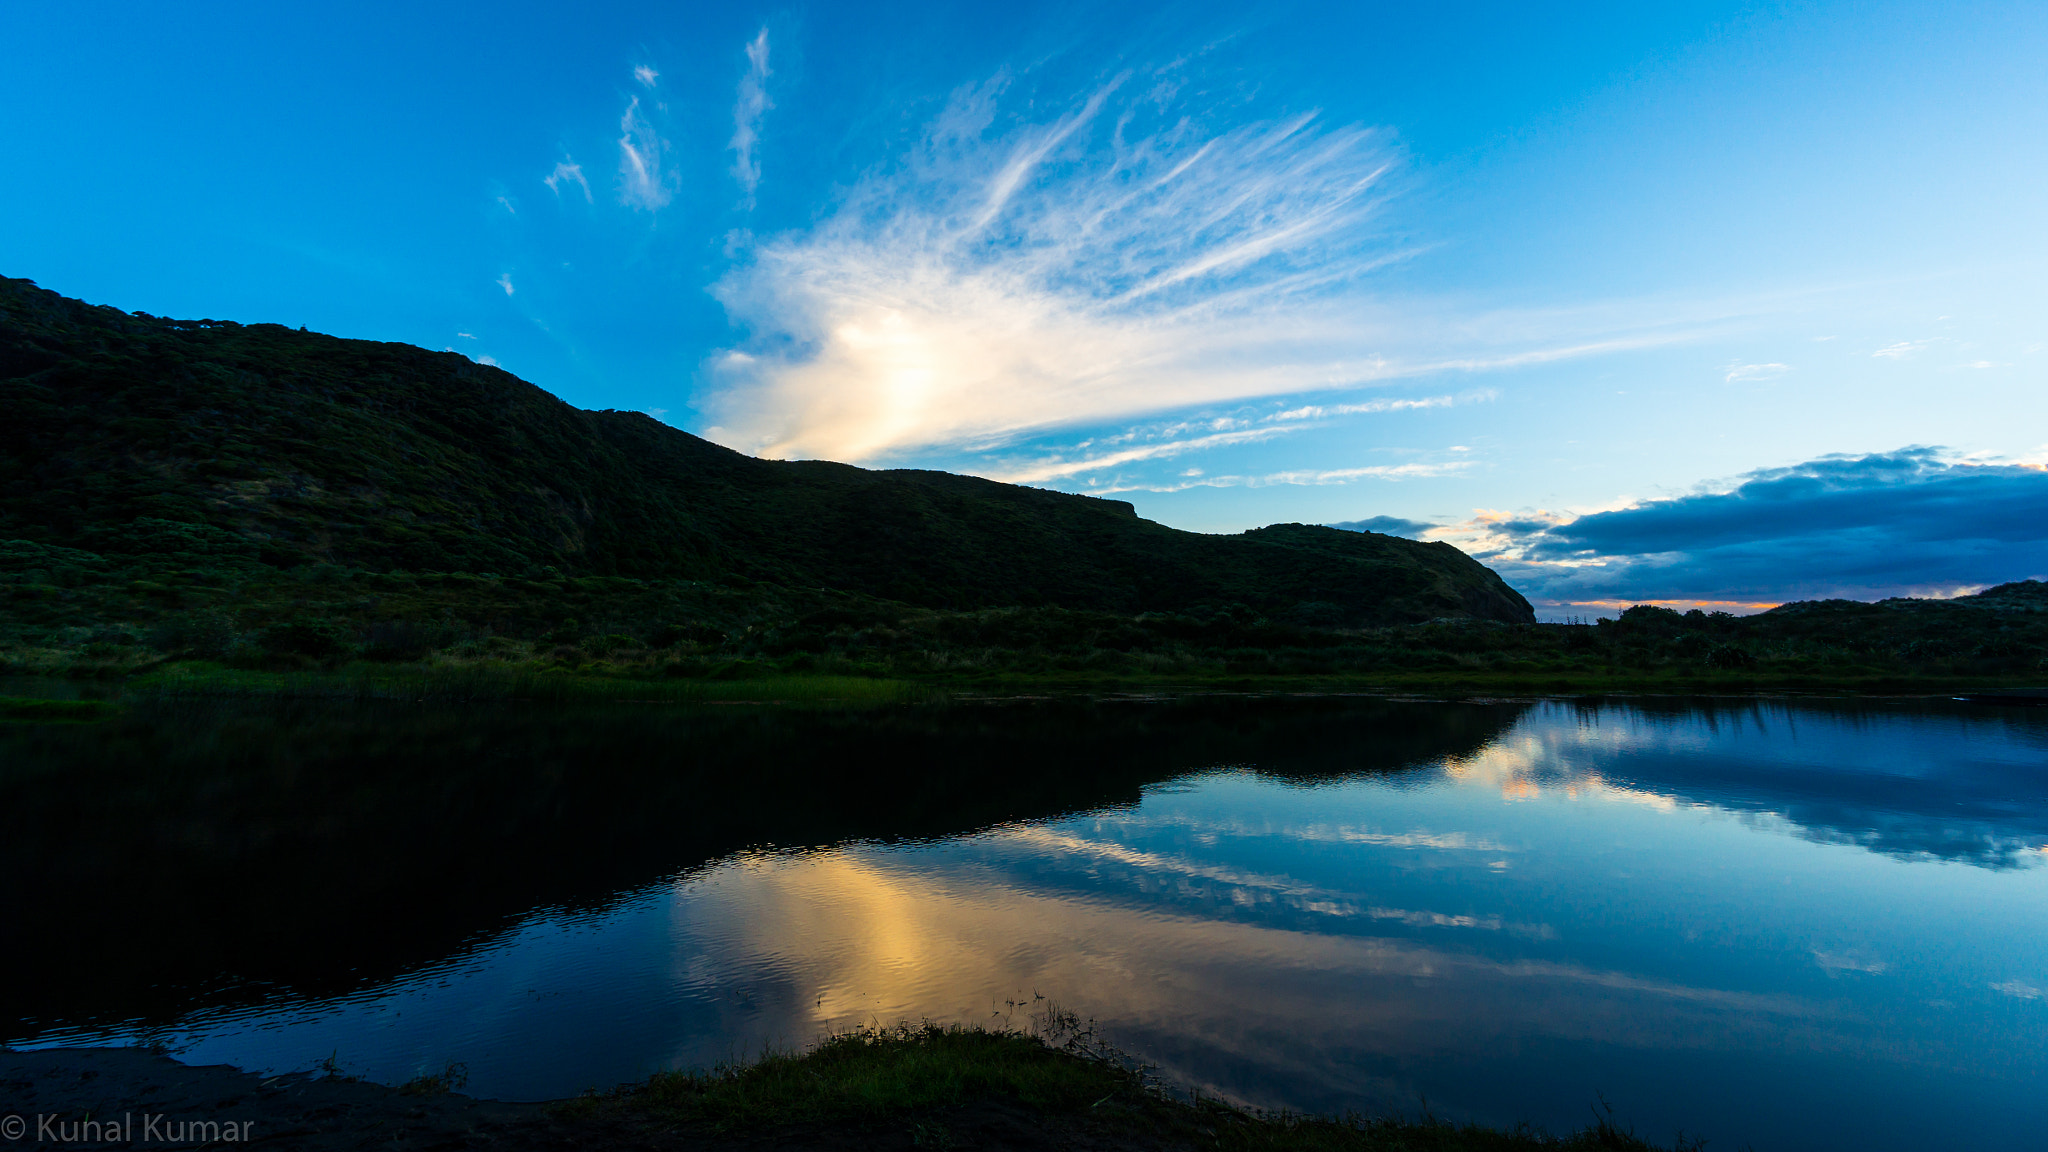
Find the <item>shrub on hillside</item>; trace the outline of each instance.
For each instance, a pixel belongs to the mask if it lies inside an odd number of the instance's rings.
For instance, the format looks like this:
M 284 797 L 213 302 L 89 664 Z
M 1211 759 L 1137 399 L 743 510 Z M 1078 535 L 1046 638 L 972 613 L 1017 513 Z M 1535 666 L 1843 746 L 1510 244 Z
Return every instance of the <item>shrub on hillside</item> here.
M 418 661 L 448 640 L 447 628 L 411 621 L 383 621 L 371 625 L 365 631 L 362 654 L 366 659 L 388 662 Z
M 350 648 L 348 639 L 342 629 L 331 622 L 311 619 L 300 619 L 268 626 L 259 633 L 256 642 L 262 651 L 273 655 L 302 656 L 321 661 L 341 654 Z
M 167 653 L 188 655 L 200 659 L 220 659 L 235 645 L 239 635 L 232 619 L 219 612 L 195 612 L 170 616 L 161 620 L 147 635 L 147 643 L 151 648 Z

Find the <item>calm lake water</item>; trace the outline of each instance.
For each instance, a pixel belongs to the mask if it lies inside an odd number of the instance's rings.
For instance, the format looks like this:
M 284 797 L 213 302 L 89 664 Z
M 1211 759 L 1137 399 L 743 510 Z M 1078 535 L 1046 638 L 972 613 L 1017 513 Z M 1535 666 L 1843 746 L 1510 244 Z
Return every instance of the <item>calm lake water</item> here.
M 474 1095 L 539 1099 L 810 1041 L 833 1028 L 927 1018 L 979 1022 L 1039 994 L 1098 1021 L 1103 1035 L 1174 1082 L 1261 1106 L 1401 1113 L 1573 1129 L 1602 1097 L 1643 1136 L 1706 1135 L 1718 1149 L 2042 1147 L 2048 1131 L 2048 711 L 1927 702 L 1394 702 L 1367 698 L 1208 698 L 1032 701 L 849 712 L 207 705 L 133 709 L 104 725 L 0 725 L 6 957 L 0 1028 L 12 1045 L 165 1042 L 188 1061 L 283 1071 L 334 1059 L 345 1070 L 393 1083 L 461 1061 Z

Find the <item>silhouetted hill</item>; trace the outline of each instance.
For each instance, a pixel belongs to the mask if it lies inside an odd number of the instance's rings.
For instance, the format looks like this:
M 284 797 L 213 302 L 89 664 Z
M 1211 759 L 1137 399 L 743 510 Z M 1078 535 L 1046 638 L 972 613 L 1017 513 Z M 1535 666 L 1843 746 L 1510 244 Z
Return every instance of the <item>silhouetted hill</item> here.
M 1530 605 L 1487 568 L 1448 545 L 1289 523 L 1224 537 L 1184 532 L 1137 518 L 1131 505 L 942 473 L 751 459 L 633 412 L 579 410 L 502 370 L 408 345 L 342 339 L 274 325 L 164 319 L 71 300 L 22 280 L 0 279 L 0 539 L 62 548 L 102 557 L 231 554 L 276 570 L 326 563 L 359 570 L 671 578 L 833 589 L 938 609 L 1044 605 L 1114 612 L 1248 610 L 1319 625 L 1390 625 L 1452 616 L 1527 623 Z

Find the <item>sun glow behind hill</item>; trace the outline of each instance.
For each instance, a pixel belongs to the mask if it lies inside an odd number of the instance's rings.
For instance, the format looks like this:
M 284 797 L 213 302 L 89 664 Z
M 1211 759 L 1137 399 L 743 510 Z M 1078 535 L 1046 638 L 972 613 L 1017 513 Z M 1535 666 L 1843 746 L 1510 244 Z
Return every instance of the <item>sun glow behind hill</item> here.
M 1018 119 L 1041 102 L 1011 98 L 1008 75 L 957 90 L 906 155 L 859 181 L 821 224 L 763 241 L 718 284 L 717 295 L 751 340 L 716 357 L 713 440 L 760 455 L 867 461 L 950 447 L 981 455 L 980 473 L 1022 482 L 1056 480 L 1129 463 L 1281 437 L 1340 415 L 1452 405 L 1452 396 L 1283 405 L 1252 418 L 1212 417 L 1036 460 L 1005 451 L 1027 434 L 1195 408 L 1362 387 L 1420 376 L 1503 368 L 1665 343 L 1683 336 L 1685 325 L 1589 319 L 1584 332 L 1535 332 L 1499 317 L 1487 322 L 1380 299 L 1371 275 L 1417 251 L 1378 224 L 1379 209 L 1400 183 L 1406 162 L 1390 133 L 1306 112 L 1252 123 L 1186 90 L 1197 78 L 1181 65 L 1120 74 L 1050 118 Z

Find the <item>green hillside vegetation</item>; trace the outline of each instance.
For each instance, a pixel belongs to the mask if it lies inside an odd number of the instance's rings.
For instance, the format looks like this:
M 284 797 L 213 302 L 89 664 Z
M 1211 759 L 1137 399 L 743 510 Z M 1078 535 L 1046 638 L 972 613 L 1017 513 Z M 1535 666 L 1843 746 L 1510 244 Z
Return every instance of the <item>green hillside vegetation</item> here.
M 463 670 L 480 694 L 530 694 L 539 674 L 619 681 L 611 697 L 670 698 L 632 685 L 824 675 L 966 683 L 1233 683 L 1268 679 L 1420 687 L 1900 687 L 2032 682 L 2048 671 L 2048 595 L 2033 581 L 1955 600 L 1797 603 L 1749 619 L 1639 607 L 1602 626 L 1536 625 L 1526 600 L 1454 547 L 1297 524 L 1225 536 L 1185 533 L 1137 518 L 1130 505 L 959 476 L 747 458 L 634 413 L 580 411 L 505 373 L 455 355 L 258 325 L 154 319 L 72 301 L 15 279 L 0 283 L 0 662 L 18 672 L 118 678 L 182 668 L 181 684 L 276 690 L 281 675 L 315 691 L 366 691 Z
M 1382 626 L 1448 616 L 1527 621 L 1528 604 L 1488 570 L 1452 547 L 1304 525 L 1280 525 L 1225 537 L 1183 532 L 1137 518 L 1130 504 L 927 471 L 871 471 L 829 462 L 755 460 L 664 425 L 641 413 L 578 410 L 518 378 L 453 353 L 318 335 L 274 325 L 167 320 L 87 305 L 13 279 L 0 284 L 0 538 L 71 550 L 48 554 L 52 562 L 82 575 L 161 567 L 234 577 L 243 592 L 261 591 L 268 576 L 326 565 L 359 572 L 467 572 L 515 578 L 605 577 L 834 590 L 936 610 L 1043 605 L 1121 613 L 1246 608 L 1314 623 Z
M 1275 677 L 1397 687 L 1683 688 L 1832 687 L 1890 690 L 2048 681 L 2048 584 L 2022 581 L 1958 599 L 1799 603 L 1747 618 L 1639 606 L 1598 625 L 1514 624 L 1459 619 L 1374 628 L 1321 627 L 1263 616 L 1243 605 L 1205 612 L 1126 614 L 1046 607 L 942 611 L 840 592 L 611 577 L 512 577 L 457 573 L 370 572 L 321 564 L 283 571 L 202 552 L 168 553 L 132 562 L 19 542 L 0 547 L 5 615 L 0 654 L 16 671 L 117 678 L 195 661 L 252 674 L 287 673 L 381 683 L 402 672 L 502 674 L 468 681 L 481 694 L 529 694 L 532 675 L 572 673 L 633 683 L 746 679 L 793 674 L 896 678 L 947 683 L 1234 683 Z M 620 685 L 625 698 L 670 697 Z

